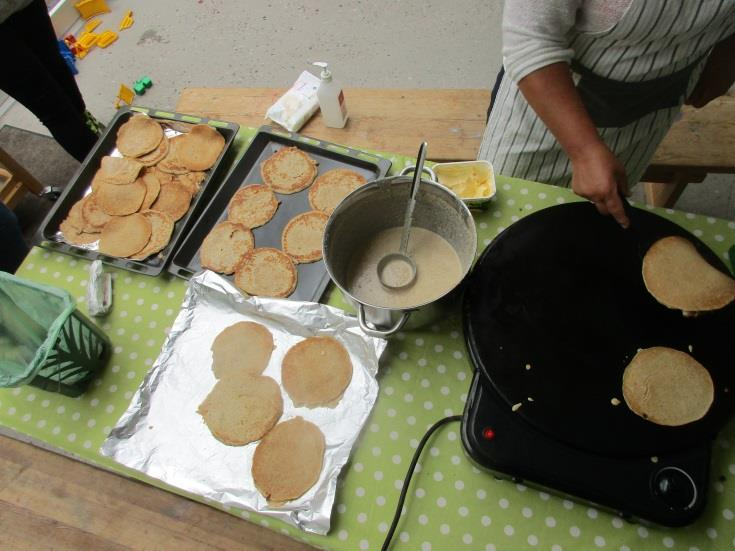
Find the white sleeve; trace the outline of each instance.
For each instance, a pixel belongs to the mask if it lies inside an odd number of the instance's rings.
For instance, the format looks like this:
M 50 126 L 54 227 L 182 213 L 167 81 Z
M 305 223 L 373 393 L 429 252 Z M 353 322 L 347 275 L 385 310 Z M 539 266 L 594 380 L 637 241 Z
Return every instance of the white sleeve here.
M 582 6 L 583 0 L 506 0 L 504 8 L 503 23 L 503 63 L 508 77 L 517 82 L 535 70 L 557 62 L 570 62 L 574 52 L 569 46 L 567 39 L 568 31 L 574 26 L 578 9 Z

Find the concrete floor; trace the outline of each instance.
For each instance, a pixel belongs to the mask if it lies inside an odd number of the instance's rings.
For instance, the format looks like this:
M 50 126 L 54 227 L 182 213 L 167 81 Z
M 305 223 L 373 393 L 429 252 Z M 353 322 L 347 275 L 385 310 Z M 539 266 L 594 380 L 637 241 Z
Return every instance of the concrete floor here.
M 78 63 L 77 81 L 90 110 L 103 122 L 114 116 L 114 100 L 121 82 L 130 85 L 144 74 L 151 77 L 155 85 L 136 102 L 142 105 L 173 109 L 182 90 L 190 86 L 287 87 L 312 60 L 328 61 L 344 87 L 401 87 L 490 88 L 501 62 L 500 31 L 502 2 L 481 0 L 425 0 L 421 2 L 393 0 L 200 0 L 152 2 L 148 0 L 107 1 L 113 12 L 102 15 L 103 25 L 97 30 L 115 29 L 127 10 L 133 10 L 136 24 L 119 34 L 119 40 L 106 49 L 96 49 Z M 676 205 L 678 209 L 735 219 L 735 177 L 731 175 L 710 176 L 704 183 L 690 186 Z M 0 118 L 0 122 L 46 134 L 46 130 L 29 111 L 16 104 Z

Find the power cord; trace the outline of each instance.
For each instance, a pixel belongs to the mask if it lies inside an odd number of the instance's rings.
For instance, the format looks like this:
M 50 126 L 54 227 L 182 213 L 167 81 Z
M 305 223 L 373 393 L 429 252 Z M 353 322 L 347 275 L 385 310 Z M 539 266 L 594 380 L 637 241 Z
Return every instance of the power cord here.
M 425 446 L 430 437 L 442 426 L 450 422 L 461 421 L 462 415 L 454 415 L 442 419 L 438 421 L 428 429 L 422 438 L 414 454 L 405 477 L 394 515 L 392 523 L 381 548 L 381 551 L 387 551 L 398 524 L 403 506 L 416 465 Z

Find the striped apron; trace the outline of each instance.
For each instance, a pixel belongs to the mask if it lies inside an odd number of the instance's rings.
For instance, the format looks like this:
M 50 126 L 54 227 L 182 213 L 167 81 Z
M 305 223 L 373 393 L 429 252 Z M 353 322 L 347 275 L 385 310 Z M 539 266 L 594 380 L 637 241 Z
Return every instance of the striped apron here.
M 571 31 L 568 39 L 574 54 L 572 65 L 573 78 L 603 140 L 626 168 L 629 184 L 639 182 L 657 147 L 676 118 L 683 102 L 696 85 L 708 53 L 714 45 L 735 32 L 735 0 L 634 0 L 623 16 L 610 30 L 599 32 Z M 567 187 L 571 184 L 570 160 L 554 137 L 527 102 L 514 82 L 506 77 L 501 80 L 477 158 L 492 161 L 496 173 Z M 643 109 L 627 108 L 627 115 L 618 111 L 627 86 L 631 102 L 644 90 L 649 97 L 642 101 Z M 604 87 L 613 92 L 609 103 L 596 96 L 597 91 L 604 95 Z M 651 102 L 651 95 L 660 97 L 657 104 Z M 656 94 L 656 87 L 667 93 Z

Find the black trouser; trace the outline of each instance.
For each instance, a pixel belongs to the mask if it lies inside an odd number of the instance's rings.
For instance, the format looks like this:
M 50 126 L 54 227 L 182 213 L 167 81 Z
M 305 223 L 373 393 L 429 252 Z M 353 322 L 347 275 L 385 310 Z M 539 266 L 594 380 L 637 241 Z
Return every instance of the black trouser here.
M 85 123 L 85 105 L 74 78 L 59 52 L 57 41 L 44 0 L 34 0 L 29 6 L 12 15 L 0 25 L 0 41 L 4 52 L 0 66 L 0 88 L 33 112 L 48 129 L 59 144 L 71 155 L 81 162 L 96 142 L 97 136 Z
M 487 111 L 487 115 L 486 122 L 489 121 L 492 109 L 504 75 L 504 68 L 502 65 L 496 77 L 496 80 L 493 89 L 491 93 L 491 97 L 490 104 Z
M 18 221 L 13 212 L 0 202 L 0 236 L 3 236 L 0 240 L 0 271 L 14 273 L 25 257 L 28 252 L 28 247 L 23 238 Z

